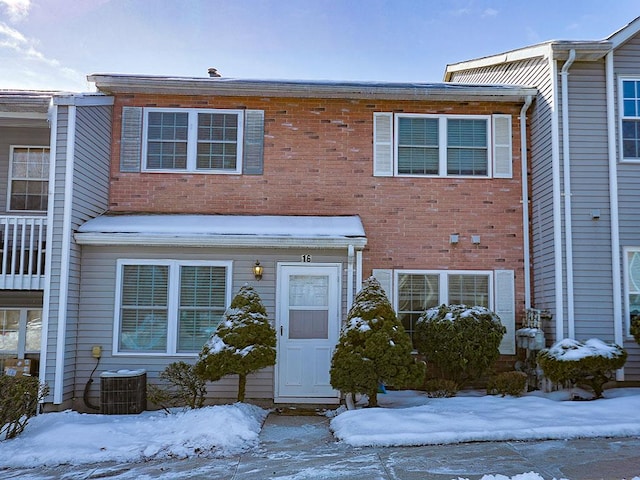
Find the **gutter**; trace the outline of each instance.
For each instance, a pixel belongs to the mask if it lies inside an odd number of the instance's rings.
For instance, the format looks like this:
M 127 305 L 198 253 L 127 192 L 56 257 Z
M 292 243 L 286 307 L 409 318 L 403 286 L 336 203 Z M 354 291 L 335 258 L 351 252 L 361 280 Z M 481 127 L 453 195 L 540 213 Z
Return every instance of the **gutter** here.
M 569 111 L 568 84 L 568 72 L 574 62 L 576 55 L 575 49 L 571 49 L 567 60 L 564 64 L 561 71 L 562 117 L 562 130 L 563 146 L 562 163 L 563 167 L 564 199 L 565 241 L 565 250 L 567 297 L 567 309 L 568 337 L 574 339 L 575 335 L 574 285 L 573 264 L 572 233 L 571 190 L 570 165 L 571 164 L 570 149 Z
M 520 113 L 521 156 L 521 168 L 523 211 L 523 239 L 524 261 L 524 277 L 525 299 L 525 309 L 531 309 L 531 272 L 530 261 L 531 255 L 530 251 L 529 206 L 528 179 L 527 144 L 526 114 L 533 100 L 533 96 L 528 96 L 525 101 Z
M 612 276 L 614 342 L 622 347 L 624 340 L 622 301 L 621 270 L 619 222 L 618 188 L 617 175 L 615 106 L 614 91 L 614 75 L 613 50 L 606 55 L 606 91 L 607 113 L 609 179 L 610 203 L 611 256 Z M 624 381 L 624 370 L 619 368 L 616 372 L 616 380 Z

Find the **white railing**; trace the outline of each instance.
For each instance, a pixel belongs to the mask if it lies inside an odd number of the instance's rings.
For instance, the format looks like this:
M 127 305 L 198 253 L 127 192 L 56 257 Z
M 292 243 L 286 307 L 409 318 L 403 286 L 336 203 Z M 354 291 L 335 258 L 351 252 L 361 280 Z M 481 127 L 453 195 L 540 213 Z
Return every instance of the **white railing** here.
M 0 215 L 0 250 L 1 254 L 0 271 L 0 289 L 36 290 L 44 288 L 46 241 L 46 216 L 28 216 Z

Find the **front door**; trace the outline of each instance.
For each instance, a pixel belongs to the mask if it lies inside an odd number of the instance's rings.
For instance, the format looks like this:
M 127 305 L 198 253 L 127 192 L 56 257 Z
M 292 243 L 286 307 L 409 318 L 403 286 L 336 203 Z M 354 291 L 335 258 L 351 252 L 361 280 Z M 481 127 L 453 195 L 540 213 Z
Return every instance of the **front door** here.
M 304 264 L 288 265 L 280 264 L 278 275 L 278 311 L 277 316 L 278 354 L 276 370 L 275 401 L 282 403 L 294 402 L 299 403 L 338 403 L 340 393 L 331 387 L 329 374 L 332 355 L 339 338 L 340 322 L 340 273 L 341 269 L 339 264 Z

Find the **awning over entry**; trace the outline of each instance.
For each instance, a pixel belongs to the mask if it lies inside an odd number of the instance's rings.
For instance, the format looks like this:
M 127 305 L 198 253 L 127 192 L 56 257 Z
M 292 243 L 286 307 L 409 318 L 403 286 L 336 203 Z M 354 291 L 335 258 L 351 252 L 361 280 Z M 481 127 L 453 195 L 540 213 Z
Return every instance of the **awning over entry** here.
M 84 245 L 188 246 L 263 247 L 288 248 L 286 247 L 345 248 L 352 246 L 356 249 L 363 249 L 367 241 L 363 226 L 359 216 L 303 216 L 241 215 L 150 215 L 104 215 L 88 221 L 79 227 L 75 235 L 76 243 Z

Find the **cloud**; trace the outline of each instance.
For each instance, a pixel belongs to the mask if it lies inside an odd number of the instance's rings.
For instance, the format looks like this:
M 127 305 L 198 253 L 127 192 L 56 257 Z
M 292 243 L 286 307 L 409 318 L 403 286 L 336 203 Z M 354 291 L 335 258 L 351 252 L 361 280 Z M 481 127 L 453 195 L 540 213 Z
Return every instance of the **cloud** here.
M 488 8 L 484 10 L 481 16 L 484 18 L 487 17 L 494 17 L 498 15 L 499 11 L 492 8 Z
M 8 12 L 10 20 L 14 22 L 21 20 L 27 16 L 31 7 L 31 3 L 30 0 L 0 0 L 0 7 L 4 7 L 4 9 Z

